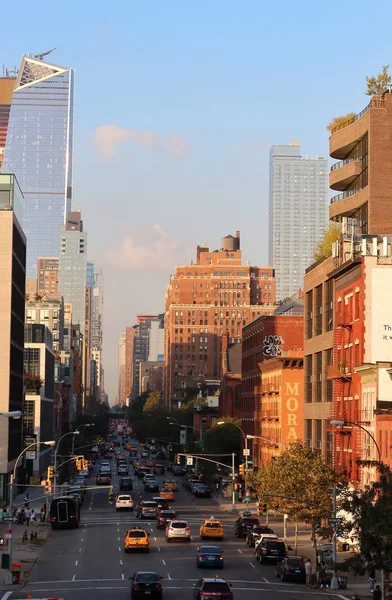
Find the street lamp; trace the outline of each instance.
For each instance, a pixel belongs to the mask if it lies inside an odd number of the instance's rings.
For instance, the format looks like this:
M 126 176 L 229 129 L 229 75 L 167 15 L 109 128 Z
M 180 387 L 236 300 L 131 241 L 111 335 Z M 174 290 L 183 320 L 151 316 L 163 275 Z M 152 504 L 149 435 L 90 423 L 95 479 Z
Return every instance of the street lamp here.
M 28 450 L 39 445 L 53 446 L 57 443 L 54 441 L 46 441 L 42 442 L 35 442 L 31 444 L 24 448 L 17 458 L 14 465 L 13 473 L 10 479 L 10 494 L 9 492 L 10 499 L 9 503 L 10 507 L 10 517 L 12 520 L 13 514 L 13 488 L 14 482 L 16 478 L 16 472 L 19 460 Z M 12 534 L 9 543 L 9 567 L 5 582 L 7 584 L 12 584 Z M 19 417 L 11 416 L 10 418 L 21 418 Z M 1 417 L 5 415 L 5 413 L 1 413 Z M 19 411 L 12 411 L 15 412 L 21 412 Z
M 271 438 L 267 438 L 260 436 L 247 434 L 246 437 L 248 439 L 259 439 L 263 441 L 271 444 L 277 446 L 286 448 L 286 444 L 280 443 L 270 439 Z
M 59 449 L 60 443 L 66 436 L 71 435 L 75 436 L 80 434 L 80 431 L 76 430 L 75 431 L 66 433 L 58 440 L 55 451 L 54 456 L 54 476 L 53 495 L 54 499 L 56 497 L 57 475 L 57 454 Z
M 381 451 L 379 446 L 375 438 L 371 432 L 360 424 L 358 422 L 341 420 L 331 420 L 329 424 L 333 427 L 343 427 L 349 425 L 359 428 L 367 434 L 373 442 L 377 450 L 378 456 L 378 462 L 380 463 L 382 462 L 381 455 Z
M 238 428 L 242 434 L 244 439 L 244 446 L 245 468 L 245 475 L 247 475 L 248 471 L 248 458 L 249 454 L 248 443 L 248 437 L 243 430 L 239 425 L 233 422 L 229 421 L 217 421 L 217 425 L 232 425 Z
M 95 425 L 95 423 L 88 423 L 86 424 L 82 424 L 78 426 L 75 430 L 75 432 L 79 432 L 80 429 L 84 427 L 90 427 Z M 72 439 L 72 455 L 74 454 L 74 450 L 75 438 L 74 436 Z
M 0 412 L 0 416 L 7 418 L 18 419 L 20 419 L 22 415 L 22 412 L 20 411 L 10 411 L 8 412 Z

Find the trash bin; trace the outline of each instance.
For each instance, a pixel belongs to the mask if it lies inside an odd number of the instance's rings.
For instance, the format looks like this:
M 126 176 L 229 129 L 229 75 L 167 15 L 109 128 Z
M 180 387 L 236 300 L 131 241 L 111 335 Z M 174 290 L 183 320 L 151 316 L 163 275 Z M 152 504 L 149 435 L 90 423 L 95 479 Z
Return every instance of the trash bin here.
M 339 589 L 346 589 L 347 585 L 347 576 L 338 576 L 338 585 Z

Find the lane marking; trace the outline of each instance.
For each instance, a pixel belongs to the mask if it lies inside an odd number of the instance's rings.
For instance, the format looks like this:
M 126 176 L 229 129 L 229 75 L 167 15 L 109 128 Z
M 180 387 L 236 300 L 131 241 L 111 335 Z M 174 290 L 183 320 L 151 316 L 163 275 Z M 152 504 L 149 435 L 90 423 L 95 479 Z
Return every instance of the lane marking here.
M 121 558 L 120 561 L 120 565 L 123 565 L 123 562 Z
M 164 559 L 162 559 L 162 562 L 165 567 L 166 565 L 166 563 Z
M 75 581 L 76 576 L 74 573 L 72 580 L 73 581 Z
M 79 552 L 83 551 L 81 550 L 83 549 L 79 548 Z
M 84 542 L 84 538 L 83 539 L 82 537 L 81 542 Z
M 121 551 L 121 547 L 119 545 L 118 549 L 120 553 Z
M 10 597 L 13 592 L 11 591 L 7 592 L 3 595 L 5 596 L 2 596 L 1 600 L 6 600 Z
M 244 554 L 243 553 L 239 548 L 238 551 L 240 554 Z
M 172 579 L 169 573 L 167 573 L 168 580 L 171 580 Z
M 251 562 L 249 563 L 252 568 L 255 568 L 255 565 Z
M 78 560 L 75 561 L 75 566 L 79 565 L 78 564 Z
M 264 577 L 263 576 L 263 581 L 266 583 L 268 583 L 268 580 Z
M 118 537 L 118 541 L 120 541 L 120 537 Z
M 158 552 L 160 552 L 161 551 L 160 547 L 157 547 Z
M 122 580 L 124 580 L 125 579 L 124 574 L 123 572 L 122 574 Z

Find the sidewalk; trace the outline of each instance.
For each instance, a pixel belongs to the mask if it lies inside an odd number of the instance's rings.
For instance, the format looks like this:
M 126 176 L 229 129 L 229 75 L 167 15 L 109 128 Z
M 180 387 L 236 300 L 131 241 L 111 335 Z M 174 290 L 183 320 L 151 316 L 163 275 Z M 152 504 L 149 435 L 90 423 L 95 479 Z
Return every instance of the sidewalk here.
M 26 487 L 24 493 L 14 496 L 14 506 L 23 506 L 26 493 L 28 492 L 30 496 L 30 508 L 33 508 L 37 514 L 37 522 L 28 526 L 21 524 L 10 524 L 6 521 L 0 522 L 0 532 L 3 537 L 4 529 L 12 528 L 12 562 L 19 562 L 22 564 L 20 584 L 7 585 L 4 582 L 8 570 L 2 569 L 0 576 L 0 591 L 13 590 L 18 590 L 25 584 L 28 577 L 37 560 L 41 550 L 47 539 L 51 531 L 49 523 L 40 523 L 40 511 L 44 504 L 45 500 L 41 498 L 44 494 L 44 487 Z M 8 546 L 0 545 L 0 560 L 2 554 L 8 553 Z M 27 537 L 27 541 L 23 541 L 23 537 Z M 31 539 L 32 532 L 34 537 Z
M 328 590 L 332 593 L 336 593 L 350 596 L 356 593 L 362 596 L 366 595 L 371 596 L 369 589 L 368 579 L 367 575 L 363 577 L 359 576 L 355 577 L 352 573 L 344 573 L 347 578 L 347 590 Z M 297 553 L 306 559 L 310 558 L 314 571 L 316 570 L 315 553 L 310 537 L 310 529 L 306 529 L 305 523 L 300 523 L 298 529 L 298 548 Z M 276 516 L 274 511 L 269 511 L 268 518 L 268 524 L 274 531 L 277 535 L 283 539 L 284 535 L 283 515 L 279 514 Z M 287 545 L 291 547 L 294 555 L 295 527 L 293 523 L 287 522 L 286 528 L 287 534 Z M 231 512 L 232 508 L 232 504 L 229 498 L 223 498 L 215 494 L 213 498 L 224 512 Z M 337 552 L 337 561 L 342 562 L 350 556 L 351 552 Z M 253 515 L 257 516 L 257 503 L 253 501 L 248 503 L 248 509 Z M 247 509 L 246 503 L 236 503 L 236 509 L 239 515 Z M 266 524 L 267 518 L 261 515 L 259 519 L 262 525 Z M 377 582 L 380 583 L 380 577 L 377 573 Z M 320 545 L 326 542 L 319 542 Z

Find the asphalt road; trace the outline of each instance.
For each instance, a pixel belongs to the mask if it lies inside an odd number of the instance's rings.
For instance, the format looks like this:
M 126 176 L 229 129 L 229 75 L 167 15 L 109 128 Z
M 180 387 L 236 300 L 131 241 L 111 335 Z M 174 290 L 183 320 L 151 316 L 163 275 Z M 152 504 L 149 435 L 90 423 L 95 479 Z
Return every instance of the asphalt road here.
M 110 595 L 110 599 L 123 600 L 130 598 L 130 585 L 128 578 L 137 570 L 153 570 L 163 576 L 164 598 L 172 600 L 191 600 L 193 595 L 193 585 L 201 576 L 214 576 L 223 577 L 231 583 L 235 599 L 260 600 L 274 600 L 284 596 L 293 600 L 313 600 L 314 596 L 345 599 L 344 595 L 319 591 L 307 590 L 304 586 L 291 583 L 283 584 L 275 578 L 275 565 L 261 565 L 255 561 L 253 549 L 248 548 L 243 540 L 233 536 L 233 524 L 235 517 L 228 513 L 222 513 L 213 499 L 195 499 L 182 485 L 182 477 L 178 477 L 179 489 L 172 504 L 179 516 L 190 523 L 193 537 L 191 543 L 173 542 L 166 544 L 164 532 L 156 529 L 154 521 L 139 521 L 133 512 L 116 512 L 115 507 L 108 505 L 108 490 L 87 491 L 82 512 L 82 521 L 79 530 L 53 531 L 45 546 L 25 588 L 2 598 L 9 600 L 26 599 L 29 593 L 34 598 L 63 598 L 67 600 L 106 600 Z M 199 536 L 199 527 L 203 519 L 217 515 L 224 525 L 225 540 L 214 542 L 224 550 L 225 566 L 223 570 L 197 569 L 195 558 L 196 549 L 201 543 Z M 150 534 L 150 553 L 125 553 L 123 549 L 123 537 L 128 527 L 133 525 L 144 526 Z M 141 480 L 135 479 L 133 495 L 135 503 L 142 498 L 147 499 L 157 494 L 145 494 Z M 118 476 L 113 477 L 113 486 L 118 490 Z M 88 483 L 94 485 L 94 478 L 89 478 Z M 114 460 L 112 472 L 116 472 Z

